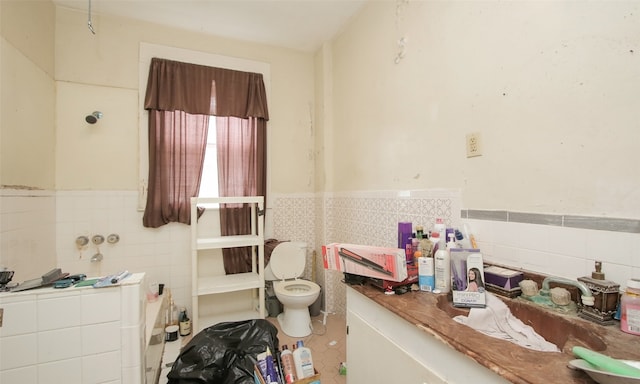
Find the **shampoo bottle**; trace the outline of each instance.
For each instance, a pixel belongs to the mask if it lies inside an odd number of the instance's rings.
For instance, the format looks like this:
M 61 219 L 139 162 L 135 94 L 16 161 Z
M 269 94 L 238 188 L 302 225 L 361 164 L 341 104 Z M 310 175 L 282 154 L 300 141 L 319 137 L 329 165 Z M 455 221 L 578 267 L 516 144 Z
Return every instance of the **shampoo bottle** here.
M 287 345 L 283 345 L 281 353 L 281 358 L 285 383 L 288 384 L 292 383 L 296 381 L 295 368 L 296 370 L 292 352 L 287 348 Z
M 436 292 L 445 293 L 449 293 L 451 286 L 451 272 L 450 255 L 442 238 L 434 257 L 435 285 Z
M 297 348 L 293 352 L 293 357 L 296 369 L 296 375 L 299 380 L 304 378 L 313 376 L 315 373 L 313 365 L 311 350 L 309 348 L 305 347 L 303 341 L 299 340 L 297 343 Z

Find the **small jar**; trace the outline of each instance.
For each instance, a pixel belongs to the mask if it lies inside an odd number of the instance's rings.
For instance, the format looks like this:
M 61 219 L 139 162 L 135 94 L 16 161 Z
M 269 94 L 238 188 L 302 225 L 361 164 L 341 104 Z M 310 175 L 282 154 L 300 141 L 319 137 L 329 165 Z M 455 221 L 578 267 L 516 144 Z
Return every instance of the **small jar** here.
M 628 280 L 626 289 L 621 298 L 620 304 L 621 308 L 621 330 L 624 332 L 636 335 L 640 335 L 640 279 L 632 279 Z

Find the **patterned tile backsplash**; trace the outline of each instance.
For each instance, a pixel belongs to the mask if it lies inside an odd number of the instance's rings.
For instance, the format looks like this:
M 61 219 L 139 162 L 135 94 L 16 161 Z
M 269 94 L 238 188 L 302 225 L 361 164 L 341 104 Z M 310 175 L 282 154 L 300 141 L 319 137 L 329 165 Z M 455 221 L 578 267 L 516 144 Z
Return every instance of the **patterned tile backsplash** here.
M 393 191 L 326 194 L 323 198 L 304 195 L 275 195 L 273 201 L 274 238 L 308 242 L 310 252 L 316 253 L 315 274 L 313 270 L 312 254 L 308 259 L 305 277 L 315 279 L 323 288 L 326 311 L 344 314 L 346 310 L 346 296 L 342 273 L 334 271 L 323 271 L 321 245 L 333 242 L 351 243 L 375 246 L 397 247 L 397 222 L 406 221 L 411 222 L 415 225 L 423 225 L 426 231 L 430 230 L 436 218 L 443 218 L 447 226 L 458 226 L 460 222 L 460 194 L 458 190 L 433 190 L 402 192 Z

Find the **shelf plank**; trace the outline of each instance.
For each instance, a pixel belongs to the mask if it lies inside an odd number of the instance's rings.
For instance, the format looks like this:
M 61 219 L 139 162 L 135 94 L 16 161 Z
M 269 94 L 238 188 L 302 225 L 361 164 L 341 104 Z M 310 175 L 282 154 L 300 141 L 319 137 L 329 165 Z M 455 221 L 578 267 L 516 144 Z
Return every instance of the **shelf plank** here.
M 198 278 L 198 289 L 196 294 L 200 296 L 204 295 L 231 292 L 242 290 L 259 288 L 264 284 L 257 273 L 249 272 L 245 273 L 227 275 L 203 277 Z
M 263 238 L 261 236 L 253 235 L 238 235 L 234 236 L 224 236 L 212 238 L 202 238 L 197 240 L 197 250 L 213 249 L 228 248 L 250 246 L 258 246 L 263 242 Z

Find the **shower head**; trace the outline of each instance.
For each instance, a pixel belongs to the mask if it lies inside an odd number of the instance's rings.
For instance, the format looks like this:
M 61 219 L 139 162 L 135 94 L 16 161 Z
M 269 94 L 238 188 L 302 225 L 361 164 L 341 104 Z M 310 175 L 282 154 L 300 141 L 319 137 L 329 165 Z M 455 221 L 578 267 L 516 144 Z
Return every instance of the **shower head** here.
M 103 115 L 102 112 L 96 111 L 95 111 L 91 114 L 86 116 L 85 119 L 87 123 L 91 124 L 95 124 L 102 116 Z

